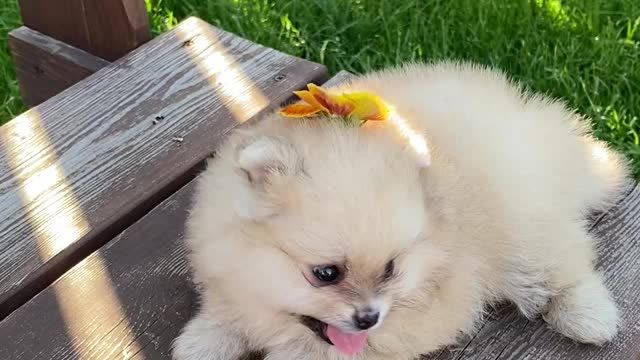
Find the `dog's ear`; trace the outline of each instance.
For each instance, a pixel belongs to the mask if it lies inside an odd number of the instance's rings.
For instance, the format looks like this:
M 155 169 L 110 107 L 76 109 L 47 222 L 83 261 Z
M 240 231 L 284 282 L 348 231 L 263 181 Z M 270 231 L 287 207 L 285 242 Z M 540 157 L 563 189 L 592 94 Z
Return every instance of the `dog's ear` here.
M 262 136 L 248 138 L 237 147 L 236 162 L 238 168 L 246 178 L 248 185 L 246 197 L 239 199 L 239 205 L 238 212 L 241 216 L 257 220 L 273 215 L 283 206 L 286 201 L 288 189 L 287 185 L 293 177 L 297 176 L 303 172 L 303 158 L 295 147 L 285 139 L 271 136 Z
M 240 169 L 245 172 L 250 183 L 256 187 L 263 187 L 271 181 L 274 176 L 284 176 L 297 175 L 302 169 L 302 160 L 296 149 L 290 143 L 283 139 L 269 136 L 258 137 L 245 142 L 238 147 L 237 156 L 237 163 Z

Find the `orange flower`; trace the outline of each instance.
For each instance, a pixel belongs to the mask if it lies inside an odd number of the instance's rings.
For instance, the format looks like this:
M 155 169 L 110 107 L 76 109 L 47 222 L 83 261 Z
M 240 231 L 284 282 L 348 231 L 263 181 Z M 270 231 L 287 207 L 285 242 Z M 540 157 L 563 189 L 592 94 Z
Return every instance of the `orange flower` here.
M 387 105 L 378 97 L 369 93 L 348 93 L 340 95 L 332 94 L 321 88 L 313 84 L 308 84 L 308 90 L 294 92 L 304 103 L 291 104 L 280 111 L 283 116 L 300 118 L 312 116 L 320 112 L 324 112 L 330 115 L 365 122 L 370 120 L 375 121 L 379 121 L 386 120 L 390 111 Z

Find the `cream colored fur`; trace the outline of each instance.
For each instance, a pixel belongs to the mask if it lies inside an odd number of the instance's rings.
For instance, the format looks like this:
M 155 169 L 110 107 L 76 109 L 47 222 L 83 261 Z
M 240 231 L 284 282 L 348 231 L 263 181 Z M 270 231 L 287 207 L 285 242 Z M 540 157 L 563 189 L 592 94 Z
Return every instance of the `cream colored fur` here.
M 200 179 L 188 228 L 188 245 L 196 281 L 202 286 L 202 308 L 174 344 L 175 360 L 233 360 L 246 351 L 265 350 L 268 360 L 308 360 L 333 359 L 408 360 L 455 342 L 459 334 L 472 331 L 487 305 L 505 300 L 515 303 L 525 317 L 543 316 L 556 330 L 578 341 L 601 344 L 615 337 L 618 319 L 615 305 L 594 268 L 594 240 L 586 231 L 585 215 L 589 210 L 604 209 L 617 199 L 626 181 L 626 169 L 620 157 L 587 134 L 585 121 L 562 103 L 523 92 L 500 73 L 472 65 L 443 64 L 413 65 L 360 77 L 334 91 L 366 91 L 375 93 L 396 109 L 396 115 L 427 141 L 428 155 L 413 148 L 394 122 L 368 123 L 362 128 L 347 128 L 327 119 L 298 120 L 272 115 L 257 125 L 232 134 Z M 348 330 L 353 308 L 371 303 L 383 312 L 383 322 L 370 331 L 368 345 L 360 356 L 344 356 L 299 323 L 298 315 L 307 315 Z M 342 263 L 349 269 L 341 286 L 314 287 L 304 278 L 312 265 Z M 396 258 L 396 276 L 386 283 L 378 281 L 387 261 Z

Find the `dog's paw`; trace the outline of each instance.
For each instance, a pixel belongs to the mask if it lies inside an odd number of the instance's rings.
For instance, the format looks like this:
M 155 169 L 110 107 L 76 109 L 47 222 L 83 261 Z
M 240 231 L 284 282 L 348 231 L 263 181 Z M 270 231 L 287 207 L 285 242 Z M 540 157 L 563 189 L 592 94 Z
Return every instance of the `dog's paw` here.
M 178 338 L 176 338 L 173 344 L 173 360 L 236 360 L 248 350 L 244 341 L 234 334 L 227 331 L 219 324 L 205 315 L 199 314 L 187 324 Z
M 613 339 L 617 332 L 619 320 L 618 312 L 609 292 L 604 286 L 601 279 L 598 275 L 594 274 L 584 279 L 571 288 L 565 289 L 552 299 L 543 318 L 559 332 L 568 337 L 580 342 L 601 345 Z

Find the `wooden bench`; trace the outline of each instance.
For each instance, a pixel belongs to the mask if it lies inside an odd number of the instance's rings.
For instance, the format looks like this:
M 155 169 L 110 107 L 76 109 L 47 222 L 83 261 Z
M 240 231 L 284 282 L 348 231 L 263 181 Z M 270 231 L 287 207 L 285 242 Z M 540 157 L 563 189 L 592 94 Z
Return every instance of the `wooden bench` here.
M 198 300 L 190 278 L 183 242 L 184 226 L 193 193 L 193 180 L 202 164 L 229 131 L 242 124 L 257 121 L 261 115 L 288 99 L 292 91 L 312 82 L 321 83 L 327 79 L 325 67 L 268 49 L 214 28 L 200 20 L 191 17 L 173 30 L 147 43 L 80 82 L 0 128 L 0 272 L 0 359 L 169 359 L 171 342 L 196 310 Z M 602 348 L 575 344 L 554 332 L 541 321 L 527 321 L 508 306 L 494 310 L 474 336 L 424 359 L 634 359 L 640 355 L 640 264 L 638 208 L 640 204 L 640 188 L 631 185 L 627 197 L 615 207 L 593 218 L 592 231 L 602 238 L 599 264 L 620 306 L 624 321 L 620 337 Z M 50 41 L 31 29 L 21 28 L 14 35 L 50 54 Z M 350 75 L 340 72 L 331 82 L 345 81 Z M 80 50 L 62 42 L 67 52 Z

